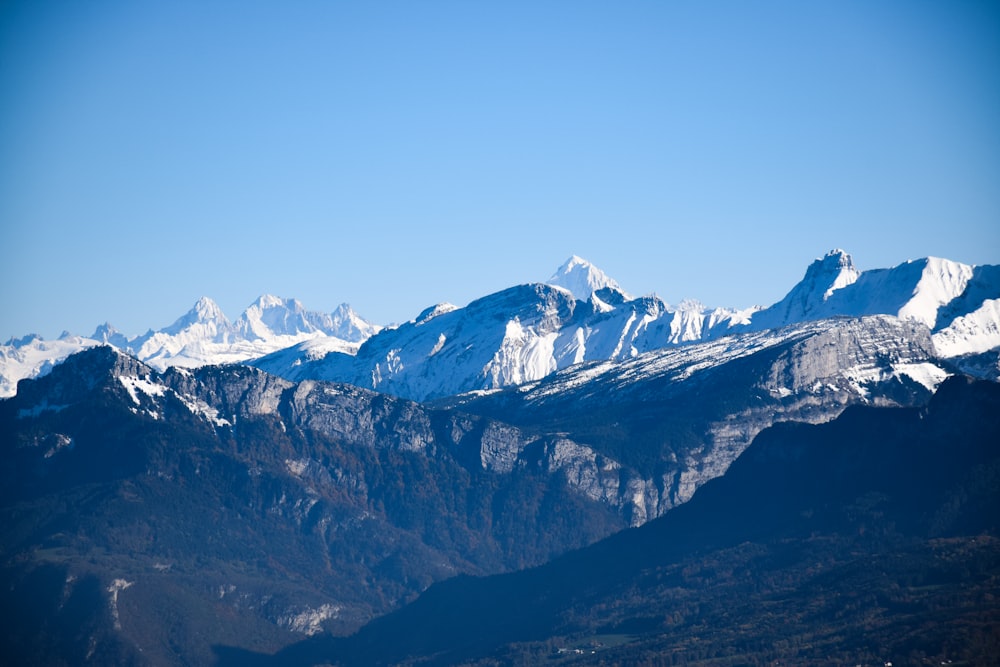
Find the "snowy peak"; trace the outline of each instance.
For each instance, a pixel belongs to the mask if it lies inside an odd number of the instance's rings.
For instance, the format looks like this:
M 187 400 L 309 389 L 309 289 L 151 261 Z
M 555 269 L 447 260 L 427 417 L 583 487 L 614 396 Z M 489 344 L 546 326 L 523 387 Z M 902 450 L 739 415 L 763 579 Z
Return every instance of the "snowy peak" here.
M 332 329 L 329 333 L 334 336 L 343 340 L 354 343 L 360 343 L 380 331 L 382 327 L 365 320 L 357 314 L 349 304 L 343 303 L 335 309 L 331 315 Z
M 976 267 L 936 257 L 910 260 L 891 268 L 858 272 L 847 253 L 837 250 L 812 263 L 803 279 L 778 303 L 753 315 L 750 327 L 757 330 L 782 326 L 796 322 L 839 316 L 856 317 L 868 315 L 885 314 L 919 322 L 936 331 L 944 329 L 954 320 L 979 309 L 985 300 L 1000 298 L 1000 273 L 992 266 Z M 963 331 L 960 337 L 972 352 L 989 344 L 990 337 L 973 343 L 970 331 Z M 986 334 L 991 325 L 984 328 L 983 322 L 977 320 L 976 330 Z M 960 346 L 950 345 L 951 354 L 957 354 Z M 989 308 L 979 315 L 989 319 Z
M 128 348 L 140 359 L 161 371 L 170 366 L 194 367 L 209 364 L 238 363 L 318 338 L 334 338 L 349 349 L 354 349 L 341 334 L 351 335 L 358 343 L 377 327 L 358 317 L 345 303 L 334 315 L 307 310 L 299 300 L 264 294 L 251 304 L 235 323 L 229 323 L 211 300 L 202 299 L 191 312 L 172 327 L 130 341 Z
M 211 331 L 213 335 L 229 330 L 232 325 L 216 302 L 207 297 L 201 297 L 186 314 L 179 318 L 171 325 L 161 330 L 162 334 L 175 335 L 187 331 L 196 326 L 206 332 Z
M 807 269 L 804 278 L 793 287 L 783 299 L 769 308 L 755 315 L 753 319 L 756 328 L 767 328 L 784 325 L 793 322 L 819 318 L 824 316 L 823 307 L 836 291 L 844 288 L 856 282 L 861 273 L 855 268 L 851 256 L 841 249 L 834 249 L 824 256 L 813 261 Z
M 12 337 L 2 344 L 6 347 L 10 347 L 14 349 L 19 349 L 27 346 L 36 341 L 43 341 L 42 336 L 36 333 L 31 333 L 18 338 Z
M 139 359 L 160 372 L 171 366 L 196 367 L 208 364 L 224 364 L 239 363 L 318 338 L 329 339 L 326 348 L 353 353 L 357 345 L 382 328 L 361 318 L 345 303 L 330 314 L 309 311 L 297 300 L 264 295 L 251 304 L 235 323 L 229 320 L 215 301 L 207 297 L 200 298 L 190 310 L 167 327 L 149 330 L 140 336 L 126 336 L 108 323 L 98 326 L 90 337 L 64 335 L 55 341 L 47 341 L 36 335 L 12 338 L 0 347 L 0 397 L 14 395 L 18 380 L 43 375 L 72 354 L 97 345 L 110 345 Z
M 102 344 L 111 345 L 120 349 L 127 349 L 129 342 L 128 337 L 109 323 L 106 322 L 96 328 L 90 338 Z
M 834 249 L 821 258 L 817 259 L 807 270 L 807 278 L 811 269 L 815 272 L 815 280 L 818 285 L 829 281 L 829 286 L 823 293 L 823 300 L 827 299 L 837 290 L 854 283 L 858 278 L 860 273 L 855 267 L 851 256 L 841 249 Z
M 196 313 L 199 322 L 213 322 L 221 324 L 229 324 L 229 320 L 215 301 L 207 297 L 201 297 L 196 303 L 191 312 Z
M 907 319 L 918 321 L 933 329 L 937 327 L 938 311 L 962 295 L 973 274 L 973 267 L 948 260 L 930 257 L 917 260 L 910 260 L 889 269 L 876 269 L 862 272 L 851 284 L 835 291 L 823 305 L 814 309 L 822 316 L 859 316 L 873 314 L 888 314 Z
M 912 297 L 901 309 L 898 316 L 923 322 L 932 328 L 938 327 L 937 318 L 939 309 L 962 295 L 973 275 L 974 267 L 949 260 L 933 257 L 917 261 L 918 266 L 923 265 L 919 277 L 913 289 Z
M 319 313 L 310 313 L 297 299 L 285 299 L 272 295 L 266 294 L 261 296 L 245 310 L 237 323 L 237 328 L 241 335 L 249 340 L 269 339 L 278 336 L 296 336 L 302 334 L 313 334 L 332 324 L 329 317 Z
M 361 342 L 378 331 L 380 327 L 364 320 L 347 304 L 342 304 L 331 314 L 307 310 L 299 300 L 269 295 L 263 295 L 247 308 L 237 323 L 237 331 L 248 340 L 271 340 L 282 337 L 307 338 L 321 336 L 331 336 L 350 342 Z
M 574 255 L 567 260 L 548 280 L 547 284 L 569 290 L 577 300 L 588 301 L 595 291 L 608 288 L 621 293 L 627 300 L 631 298 L 623 290 L 618 283 L 588 261 Z

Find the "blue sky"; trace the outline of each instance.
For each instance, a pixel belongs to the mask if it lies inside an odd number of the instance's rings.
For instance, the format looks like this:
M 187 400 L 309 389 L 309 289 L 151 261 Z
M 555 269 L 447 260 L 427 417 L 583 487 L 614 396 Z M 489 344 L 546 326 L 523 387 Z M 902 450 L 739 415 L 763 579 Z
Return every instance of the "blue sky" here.
M 636 294 L 655 292 L 670 303 L 694 297 L 709 305 L 744 306 L 776 302 L 801 277 L 810 261 L 835 246 L 849 250 L 862 270 L 932 255 L 975 264 L 1000 262 L 1000 5 L 968 1 L 660 2 L 188 2 L 16 0 L 0 4 L 0 313 L 0 335 L 88 333 L 106 319 L 129 335 L 166 326 L 204 294 L 217 300 L 232 319 L 262 292 L 298 298 L 310 309 L 330 311 L 343 301 L 377 322 L 405 321 L 435 302 L 462 303 L 513 284 L 545 279 L 572 253 L 588 258 Z

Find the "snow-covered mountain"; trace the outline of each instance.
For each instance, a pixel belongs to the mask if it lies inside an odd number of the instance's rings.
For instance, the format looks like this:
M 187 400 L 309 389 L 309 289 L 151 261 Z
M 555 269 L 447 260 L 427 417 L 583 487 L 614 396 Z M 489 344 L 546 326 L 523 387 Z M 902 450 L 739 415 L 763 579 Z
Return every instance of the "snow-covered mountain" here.
M 606 288 L 620 293 L 627 299 L 631 299 L 631 296 L 626 295 L 618 283 L 591 263 L 573 254 L 549 279 L 546 284 L 565 288 L 570 291 L 577 300 L 587 301 L 595 291 Z
M 878 269 L 861 272 L 855 268 L 851 256 L 842 250 L 837 249 L 814 261 L 807 270 L 805 277 L 778 303 L 753 315 L 747 329 L 761 330 L 819 318 L 886 314 L 923 323 L 932 331 L 932 338 L 939 355 L 946 358 L 956 358 L 983 353 L 1000 347 L 1000 265 L 973 266 L 935 257 L 908 261 L 889 269 Z
M 29 337 L 0 346 L 0 395 L 13 395 L 17 380 L 43 373 L 71 353 L 96 344 L 110 344 L 157 368 L 247 362 L 291 380 L 322 379 L 339 381 L 419 400 L 536 381 L 555 371 L 586 361 L 621 361 L 657 349 L 828 318 L 890 315 L 928 326 L 938 353 L 974 375 L 1000 377 L 1000 265 L 972 266 L 934 257 L 908 261 L 889 269 L 857 270 L 850 255 L 838 248 L 815 260 L 784 298 L 768 308 L 712 309 L 690 299 L 673 306 L 654 296 L 633 297 L 603 271 L 575 255 L 558 268 L 548 282 L 522 285 L 482 297 L 461 308 L 447 303 L 431 307 L 401 326 L 384 329 L 361 318 L 345 304 L 330 314 L 309 311 L 297 300 L 264 295 L 248 307 L 236 322 L 229 321 L 214 302 L 206 298 L 170 326 L 132 339 L 104 324 L 89 338 L 65 336 L 56 343 Z
M 297 300 L 263 295 L 248 307 L 236 322 L 230 322 L 215 302 L 207 298 L 200 299 L 190 311 L 164 330 L 148 333 L 119 347 L 159 370 L 172 366 L 195 367 L 211 364 L 238 363 L 313 339 L 330 339 L 337 349 L 350 350 L 381 327 L 361 319 L 348 305 L 343 304 L 331 314 L 309 311 Z
M 56 340 L 48 341 L 35 334 L 31 334 L 17 339 L 10 339 L 0 347 L 0 397 L 6 397 L 15 395 L 17 382 L 21 379 L 35 377 L 47 374 L 53 367 L 75 353 L 94 346 L 104 344 L 109 341 L 71 335 L 67 333 Z
M 346 304 L 342 304 L 331 314 L 309 311 L 296 299 L 285 299 L 270 295 L 263 295 L 247 308 L 235 325 L 236 330 L 245 340 L 272 340 L 287 337 L 293 338 L 326 336 L 333 337 L 349 342 L 359 343 L 378 331 L 381 327 L 362 319 Z
M 856 282 L 860 274 L 849 255 L 839 249 L 832 251 L 825 256 L 816 260 L 809 266 L 803 279 L 780 301 L 768 308 L 752 315 L 753 328 L 762 329 L 784 326 L 790 323 L 822 318 L 829 315 L 828 302 L 835 292 Z
M 369 338 L 354 354 L 336 349 L 321 357 L 314 348 L 285 350 L 250 363 L 291 380 L 318 379 L 345 382 L 416 400 L 434 399 L 470 391 L 490 390 L 539 380 L 554 372 L 585 361 L 625 361 L 652 350 L 719 338 L 730 334 L 768 330 L 827 318 L 887 315 L 920 323 L 930 329 L 941 356 L 957 357 L 1000 347 L 1000 318 L 995 300 L 1000 298 L 1000 272 L 993 266 L 975 267 L 935 258 L 906 262 L 894 268 L 860 272 L 846 252 L 836 249 L 809 265 L 804 277 L 781 301 L 766 309 L 709 309 L 694 300 L 671 306 L 654 296 L 633 298 L 603 272 L 578 257 L 571 257 L 546 284 L 523 285 L 481 298 L 464 308 L 441 306 L 429 309 L 412 321 Z
M 976 267 L 934 257 L 908 261 L 889 269 L 878 269 L 861 272 L 855 268 L 851 256 L 842 250 L 837 249 L 814 261 L 807 270 L 805 277 L 780 302 L 753 315 L 752 326 L 759 329 L 771 328 L 801 321 L 837 316 L 857 316 L 877 314 L 888 314 L 922 322 L 933 330 L 945 325 L 939 322 L 938 311 L 963 295 L 976 270 L 990 274 L 993 267 Z M 978 302 L 988 296 L 999 296 L 1000 284 L 984 285 Z
M 170 366 L 193 367 L 241 362 L 308 341 L 318 341 L 321 349 L 354 352 L 360 342 L 382 328 L 363 319 L 346 303 L 331 313 L 308 311 L 298 300 L 262 295 L 233 323 L 212 299 L 203 297 L 187 312 L 167 327 L 130 338 L 107 323 L 99 325 L 90 337 L 65 334 L 56 341 L 47 341 L 35 335 L 10 340 L 0 347 L 0 396 L 9 396 L 15 393 L 18 380 L 43 375 L 71 354 L 96 345 L 106 344 L 128 353 L 161 371 Z
M 492 389 L 538 380 L 557 370 L 585 361 L 622 360 L 665 346 L 705 339 L 737 322 L 747 322 L 745 313 L 718 309 L 710 311 L 691 301 L 674 310 L 655 296 L 632 298 L 610 285 L 586 293 L 580 280 L 575 286 L 576 294 L 563 287 L 540 283 L 517 286 L 479 299 L 460 309 L 446 304 L 429 309 L 412 321 L 384 331 L 366 341 L 355 354 L 333 351 L 320 358 L 302 346 L 300 355 L 288 349 L 252 362 L 254 366 L 289 379 L 331 379 L 417 400 L 442 397 L 467 391 Z

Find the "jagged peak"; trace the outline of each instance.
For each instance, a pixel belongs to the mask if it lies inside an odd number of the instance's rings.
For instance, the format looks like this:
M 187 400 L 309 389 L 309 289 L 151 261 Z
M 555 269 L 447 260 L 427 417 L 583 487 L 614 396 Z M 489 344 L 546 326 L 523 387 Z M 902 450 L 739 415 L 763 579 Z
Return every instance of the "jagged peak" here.
M 41 335 L 36 333 L 30 333 L 26 335 L 18 338 L 12 337 L 5 342 L 4 345 L 16 348 L 22 347 L 30 344 L 35 341 L 42 341 L 43 339 Z
M 206 322 L 223 322 L 228 323 L 228 320 L 221 308 L 214 300 L 206 296 L 202 296 L 187 315 L 195 315 L 197 321 Z
M 852 256 L 842 249 L 836 248 L 831 250 L 821 257 L 815 259 L 808 269 L 815 271 L 821 269 L 828 272 L 846 269 L 854 269 L 854 264 Z
M 331 312 L 334 317 L 356 317 L 357 313 L 350 304 L 345 302 L 340 304 Z
M 573 255 L 565 261 L 547 281 L 548 285 L 560 287 L 569 290 L 577 300 L 587 301 L 597 289 L 611 288 L 631 299 L 618 283 L 592 263 L 576 255 Z
M 821 293 L 820 300 L 825 301 L 837 290 L 854 283 L 861 274 L 855 267 L 851 255 L 841 249 L 837 248 L 830 251 L 822 257 L 818 258 L 809 266 L 803 279 L 788 295 L 798 292 L 799 300 L 808 292 L 810 298 L 817 296 Z
M 105 321 L 105 322 L 101 324 L 96 327 L 94 333 L 91 337 L 95 339 L 104 334 L 108 334 L 119 333 L 119 330 L 115 327 L 109 322 Z
M 304 310 L 304 306 L 297 300 L 293 298 L 284 298 L 271 294 L 263 294 L 256 299 L 246 310 L 255 309 L 264 310 L 278 307 L 282 307 L 290 310 L 299 311 Z
M 106 322 L 96 327 L 90 338 L 101 343 L 113 345 L 117 347 L 126 347 L 128 342 L 128 337 L 108 322 Z
M 230 322 L 216 302 L 208 297 L 201 297 L 187 313 L 179 318 L 168 327 L 159 331 L 169 335 L 175 335 L 195 325 L 209 325 L 218 329 L 224 329 L 231 326 Z M 154 333 L 151 329 L 148 336 Z

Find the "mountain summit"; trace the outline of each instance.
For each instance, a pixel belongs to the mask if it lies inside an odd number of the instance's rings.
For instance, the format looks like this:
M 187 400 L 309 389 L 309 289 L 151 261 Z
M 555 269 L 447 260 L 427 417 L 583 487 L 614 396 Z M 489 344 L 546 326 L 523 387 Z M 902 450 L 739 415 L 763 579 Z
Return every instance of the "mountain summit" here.
M 196 328 L 200 329 L 202 333 L 212 338 L 222 334 L 228 333 L 232 325 L 216 302 L 210 298 L 202 296 L 186 314 L 177 319 L 174 323 L 158 332 L 162 334 L 175 335 Z
M 549 279 L 547 284 L 564 288 L 570 291 L 577 300 L 588 301 L 595 291 L 606 288 L 622 293 L 628 299 L 632 298 L 625 293 L 618 283 L 590 262 L 573 254 Z
M 850 256 L 842 250 L 834 250 L 811 264 L 802 280 L 779 302 L 753 315 L 751 327 L 758 330 L 783 326 L 796 322 L 833 317 L 858 317 L 866 315 L 886 314 L 923 323 L 936 334 L 943 333 L 951 340 L 964 339 L 966 350 L 985 349 L 967 336 L 958 336 L 944 330 L 957 318 L 981 308 L 986 300 L 1000 298 L 1000 280 L 994 266 L 973 266 L 935 257 L 907 261 L 892 268 L 857 271 Z
M 759 328 L 766 328 L 821 317 L 823 306 L 836 291 L 856 282 L 861 273 L 855 268 L 851 255 L 840 249 L 834 249 L 821 258 L 817 258 L 808 268 L 804 277 L 783 299 L 766 310 L 753 316 L 754 324 Z

